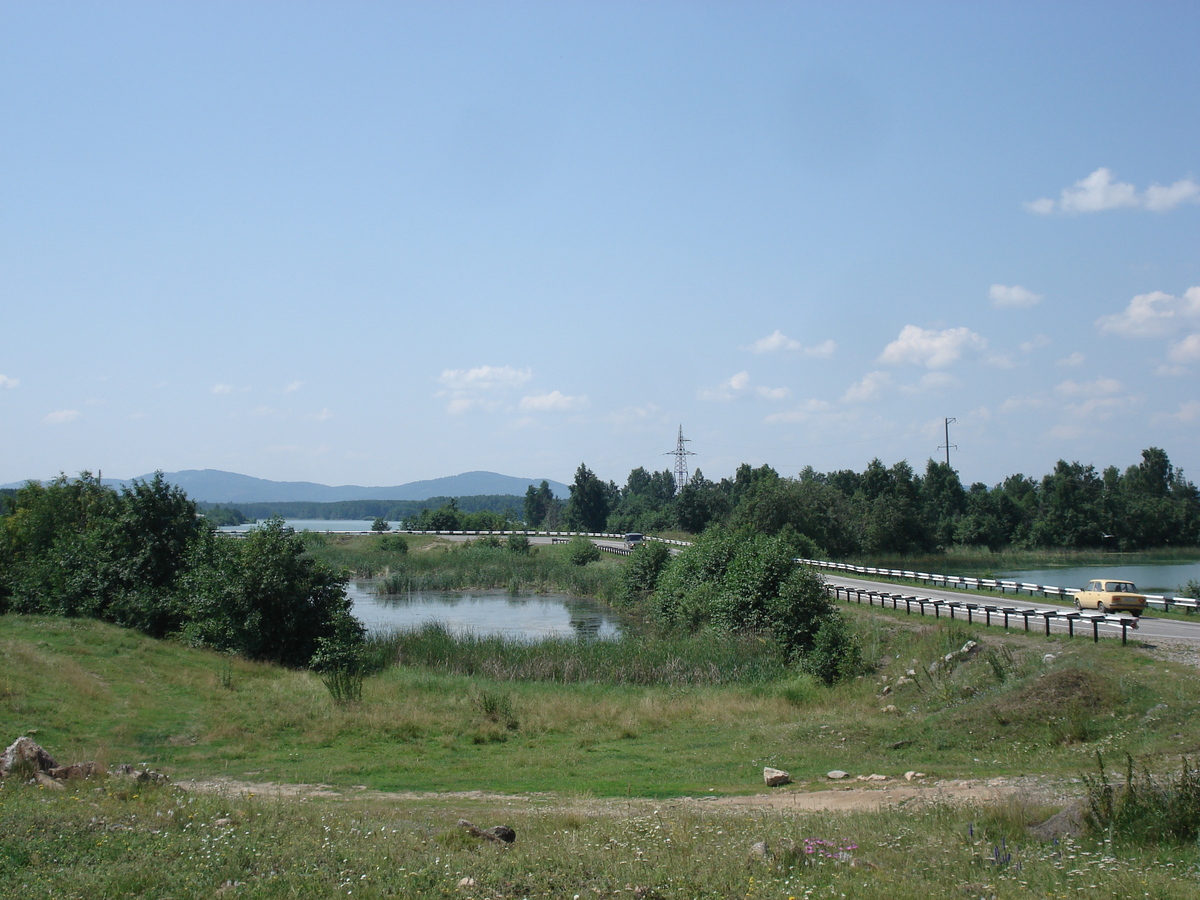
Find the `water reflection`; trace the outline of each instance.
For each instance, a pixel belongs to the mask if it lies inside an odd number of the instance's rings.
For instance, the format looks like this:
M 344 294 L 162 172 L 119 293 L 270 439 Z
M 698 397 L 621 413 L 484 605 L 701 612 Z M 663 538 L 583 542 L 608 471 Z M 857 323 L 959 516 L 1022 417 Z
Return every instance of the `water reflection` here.
M 456 632 L 468 631 L 477 635 L 496 635 L 525 640 L 536 640 L 548 637 L 573 637 L 583 639 L 609 639 L 619 637 L 621 632 L 621 618 L 610 609 L 594 601 L 561 594 L 510 594 L 503 589 L 459 592 L 416 592 L 400 595 L 375 594 L 372 582 L 359 581 L 348 585 L 347 592 L 353 602 L 353 612 L 371 631 L 394 629 L 417 629 L 427 623 L 437 622 Z

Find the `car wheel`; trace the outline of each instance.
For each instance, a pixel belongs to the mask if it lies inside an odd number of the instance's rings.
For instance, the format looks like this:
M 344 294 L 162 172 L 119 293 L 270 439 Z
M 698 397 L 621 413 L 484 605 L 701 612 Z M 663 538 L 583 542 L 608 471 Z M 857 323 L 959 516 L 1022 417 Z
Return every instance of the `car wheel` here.
M 1105 604 L 1102 602 L 1098 602 L 1097 606 L 1097 610 L 1102 613 L 1106 613 L 1107 612 Z
M 1080 601 L 1076 598 L 1074 601 L 1074 605 L 1077 610 L 1081 610 L 1082 608 Z
M 1143 612 L 1142 610 L 1136 610 L 1131 613 L 1136 618 L 1142 617 L 1141 616 Z

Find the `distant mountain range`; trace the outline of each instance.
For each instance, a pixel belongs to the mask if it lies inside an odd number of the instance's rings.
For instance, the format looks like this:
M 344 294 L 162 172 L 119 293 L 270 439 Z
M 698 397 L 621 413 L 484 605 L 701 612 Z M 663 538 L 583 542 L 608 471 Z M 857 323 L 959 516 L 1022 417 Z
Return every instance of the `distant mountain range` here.
M 372 487 L 352 485 L 332 486 L 309 482 L 281 482 L 217 470 L 205 469 L 163 473 L 166 481 L 183 489 L 193 501 L 232 504 L 258 502 L 331 502 L 351 500 L 425 500 L 435 497 L 457 497 L 487 495 L 524 495 L 530 485 L 537 487 L 543 479 L 521 478 L 483 471 L 476 471 L 389 487 Z M 565 498 L 570 495 L 567 485 L 546 478 L 555 497 Z M 135 480 L 148 480 L 154 477 L 150 474 L 129 481 L 104 478 L 105 485 L 124 486 Z M 20 482 L 0 487 L 12 488 L 21 487 Z

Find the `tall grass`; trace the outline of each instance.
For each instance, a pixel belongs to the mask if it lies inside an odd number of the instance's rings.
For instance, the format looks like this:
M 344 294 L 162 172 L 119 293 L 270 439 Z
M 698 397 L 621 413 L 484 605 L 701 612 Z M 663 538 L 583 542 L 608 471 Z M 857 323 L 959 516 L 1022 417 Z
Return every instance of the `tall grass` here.
M 762 684 L 789 676 L 784 653 L 773 640 L 755 635 L 731 636 L 706 631 L 696 635 L 666 635 L 648 632 L 615 640 L 583 640 L 572 638 L 548 638 L 534 643 L 501 636 L 453 632 L 436 621 L 415 630 L 385 633 L 369 637 L 368 653 L 377 659 L 389 658 L 397 664 L 422 668 L 439 673 L 482 677 L 503 681 L 660 686 Z

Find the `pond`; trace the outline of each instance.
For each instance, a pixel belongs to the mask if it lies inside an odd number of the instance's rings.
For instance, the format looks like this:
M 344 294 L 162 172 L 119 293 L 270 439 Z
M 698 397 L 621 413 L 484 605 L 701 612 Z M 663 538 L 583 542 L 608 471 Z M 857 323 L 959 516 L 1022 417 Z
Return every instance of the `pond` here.
M 1117 578 L 1134 582 L 1140 591 L 1153 594 L 1177 595 L 1189 580 L 1200 580 L 1200 562 L 1178 564 L 1090 566 L 1008 571 L 998 574 L 998 578 L 1036 584 L 1067 588 L 1083 588 L 1090 579 L 1105 577 Z
M 470 632 L 476 635 L 495 635 L 533 641 L 549 637 L 611 639 L 621 636 L 621 618 L 609 608 L 595 601 L 562 594 L 511 594 L 503 589 L 454 592 L 416 592 L 400 595 L 377 594 L 371 581 L 358 581 L 347 584 L 347 593 L 353 603 L 353 613 L 371 631 L 416 629 L 429 622 L 439 622 L 454 632 Z

